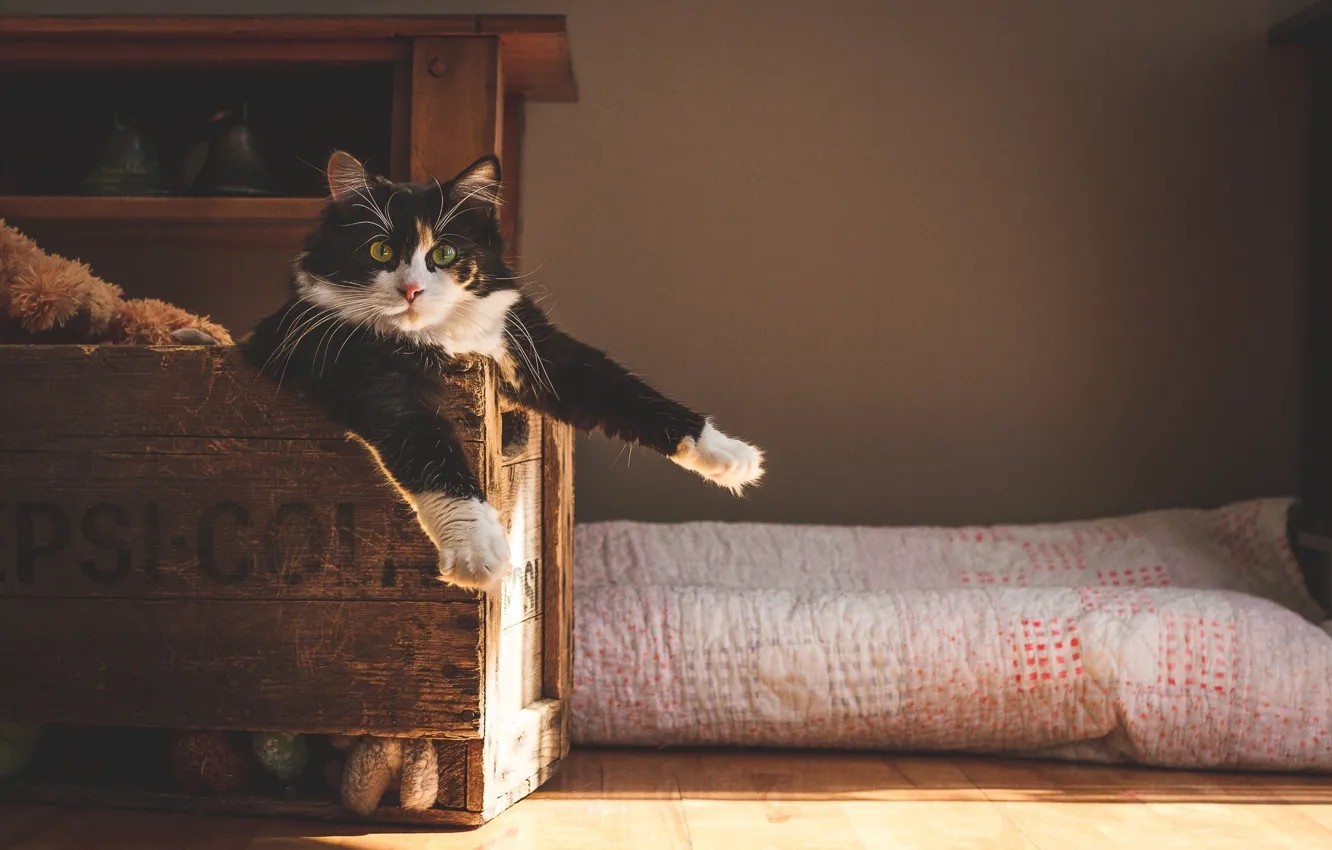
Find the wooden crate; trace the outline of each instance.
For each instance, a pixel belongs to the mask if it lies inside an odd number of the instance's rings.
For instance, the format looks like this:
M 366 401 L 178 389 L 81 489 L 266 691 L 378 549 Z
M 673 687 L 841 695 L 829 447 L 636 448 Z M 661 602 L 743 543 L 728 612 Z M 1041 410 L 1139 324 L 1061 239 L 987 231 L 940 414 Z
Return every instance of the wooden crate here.
M 380 806 L 377 821 L 480 824 L 539 786 L 567 752 L 567 699 L 570 687 L 572 495 L 572 442 L 567 427 L 532 416 L 527 432 L 510 426 L 507 446 L 491 368 L 482 361 L 463 363 L 451 378 L 451 408 L 486 491 L 508 530 L 516 568 L 499 594 L 483 595 L 436 581 L 436 550 L 364 450 L 304 401 L 254 373 L 234 349 L 144 347 L 0 346 L 5 405 L 0 413 L 0 640 L 0 718 L 46 723 L 429 737 L 437 739 L 444 777 L 439 807 L 421 814 Z M 347 818 L 331 791 L 326 799 L 280 799 L 257 796 L 201 797 L 160 789 L 72 787 L 17 780 L 0 784 L 0 794 L 37 800 Z

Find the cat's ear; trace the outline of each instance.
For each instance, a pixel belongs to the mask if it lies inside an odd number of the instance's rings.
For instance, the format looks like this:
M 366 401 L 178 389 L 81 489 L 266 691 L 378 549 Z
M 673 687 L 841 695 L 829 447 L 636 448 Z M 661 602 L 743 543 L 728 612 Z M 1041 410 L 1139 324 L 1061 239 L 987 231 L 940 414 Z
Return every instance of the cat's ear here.
M 488 155 L 479 159 L 460 173 L 454 180 L 452 184 L 451 194 L 455 201 L 462 203 L 476 202 L 481 205 L 494 207 L 499 205 L 500 175 L 500 162 L 494 155 Z
M 331 197 L 336 203 L 360 193 L 367 193 L 371 180 L 376 179 L 368 175 L 364 167 L 356 158 L 345 152 L 338 150 L 331 155 L 326 169 Z

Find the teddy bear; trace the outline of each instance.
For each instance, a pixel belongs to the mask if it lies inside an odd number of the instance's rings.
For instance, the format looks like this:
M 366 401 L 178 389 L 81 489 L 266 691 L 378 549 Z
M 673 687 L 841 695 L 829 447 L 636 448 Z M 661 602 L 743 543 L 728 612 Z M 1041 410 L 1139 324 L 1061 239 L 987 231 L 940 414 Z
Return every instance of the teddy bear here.
M 376 809 L 384 793 L 392 787 L 397 786 L 401 808 L 412 810 L 426 810 L 435 805 L 439 786 L 438 757 L 432 740 L 375 737 L 367 736 L 330 736 L 330 742 L 335 748 L 347 753 L 339 781 L 342 800 L 347 809 L 357 814 L 368 815 Z
M 95 276 L 86 264 L 42 251 L 30 238 L 0 219 L 0 343 L 101 343 L 155 345 L 233 345 L 233 340 L 225 328 L 209 320 L 156 299 L 124 299 L 122 289 Z

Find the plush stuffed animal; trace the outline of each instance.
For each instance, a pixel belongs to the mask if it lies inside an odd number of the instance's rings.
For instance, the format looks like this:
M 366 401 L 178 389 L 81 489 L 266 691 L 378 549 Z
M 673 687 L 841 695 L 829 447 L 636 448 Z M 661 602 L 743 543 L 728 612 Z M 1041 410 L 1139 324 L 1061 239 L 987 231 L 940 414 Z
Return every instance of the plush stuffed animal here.
M 31 239 L 0 219 L 0 343 L 82 343 L 232 345 L 232 339 L 226 329 L 204 317 L 199 317 L 157 299 L 124 299 L 122 289 L 93 275 L 87 264 L 44 252 Z
M 401 808 L 411 810 L 427 810 L 435 805 L 439 783 L 437 754 L 433 742 L 427 739 L 406 739 L 365 736 L 358 737 L 333 736 L 330 740 L 334 747 L 347 752 L 340 783 L 342 800 L 347 809 L 357 814 L 368 815 L 376 809 L 384 793 L 397 784 Z

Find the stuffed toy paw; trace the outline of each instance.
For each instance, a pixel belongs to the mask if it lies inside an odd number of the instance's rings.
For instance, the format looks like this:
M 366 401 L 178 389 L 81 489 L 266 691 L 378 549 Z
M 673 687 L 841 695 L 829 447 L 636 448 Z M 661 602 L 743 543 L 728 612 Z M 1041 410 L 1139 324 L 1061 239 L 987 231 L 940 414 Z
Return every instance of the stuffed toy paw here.
M 401 807 L 410 810 L 425 810 L 434 806 L 438 792 L 438 768 L 434 743 L 427 739 L 407 739 L 364 736 L 357 739 L 336 738 L 332 740 L 334 746 L 348 751 L 341 778 L 341 797 L 345 807 L 356 814 L 368 815 L 376 809 L 385 792 L 396 784 Z

